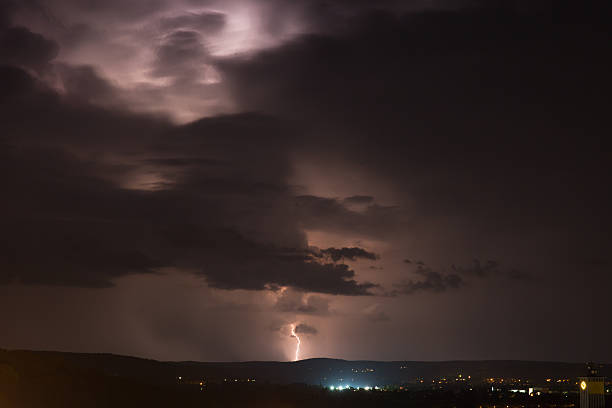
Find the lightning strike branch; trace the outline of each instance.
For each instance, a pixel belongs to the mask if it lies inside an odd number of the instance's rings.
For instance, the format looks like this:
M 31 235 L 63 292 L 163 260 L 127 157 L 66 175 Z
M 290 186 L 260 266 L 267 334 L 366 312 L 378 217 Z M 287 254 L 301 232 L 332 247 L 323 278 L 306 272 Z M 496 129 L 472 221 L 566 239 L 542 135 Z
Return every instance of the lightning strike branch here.
M 295 357 L 294 361 L 298 361 L 299 360 L 299 356 L 300 346 L 301 342 L 299 337 L 296 333 L 295 330 L 296 328 L 294 324 L 292 324 L 291 327 L 291 337 L 295 337 L 297 341 L 296 349 L 295 353 Z

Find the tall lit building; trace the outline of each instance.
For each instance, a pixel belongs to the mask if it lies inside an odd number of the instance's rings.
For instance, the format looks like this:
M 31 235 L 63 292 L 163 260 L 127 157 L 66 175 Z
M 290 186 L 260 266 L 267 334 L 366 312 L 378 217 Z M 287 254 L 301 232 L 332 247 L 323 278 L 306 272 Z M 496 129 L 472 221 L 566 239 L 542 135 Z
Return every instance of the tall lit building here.
M 605 393 L 604 389 L 605 377 L 599 375 L 599 369 L 594 363 L 588 363 L 588 375 L 585 377 L 579 377 L 580 397 L 580 408 L 605 408 Z

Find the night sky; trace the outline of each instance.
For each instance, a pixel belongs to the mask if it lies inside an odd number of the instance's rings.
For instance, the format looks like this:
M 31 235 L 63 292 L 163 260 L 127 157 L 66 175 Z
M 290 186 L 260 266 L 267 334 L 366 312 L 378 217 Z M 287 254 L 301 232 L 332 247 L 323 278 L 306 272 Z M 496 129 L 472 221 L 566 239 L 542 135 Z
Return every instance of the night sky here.
M 159 0 L 0 0 L 0 347 L 125 354 L 167 360 L 294 360 L 297 333 L 301 340 L 300 358 L 324 357 L 384 360 L 517 359 L 612 362 L 610 317 L 612 280 L 611 118 L 612 70 L 608 14 L 593 2 L 571 1 Z

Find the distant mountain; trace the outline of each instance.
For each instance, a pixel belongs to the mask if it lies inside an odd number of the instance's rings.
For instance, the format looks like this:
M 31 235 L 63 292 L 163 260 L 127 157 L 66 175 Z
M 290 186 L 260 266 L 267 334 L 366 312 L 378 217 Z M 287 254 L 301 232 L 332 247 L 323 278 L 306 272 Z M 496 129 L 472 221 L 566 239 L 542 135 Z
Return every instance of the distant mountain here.
M 350 361 L 334 359 L 311 359 L 294 362 L 165 362 L 118 355 L 31 351 L 9 351 L 0 349 L 0 374 L 16 376 L 50 376 L 66 372 L 84 372 L 113 377 L 129 378 L 148 383 L 168 384 L 177 382 L 180 376 L 182 382 L 195 382 L 203 380 L 210 383 L 237 382 L 249 382 L 279 384 L 300 383 L 325 386 L 350 385 L 354 387 L 412 384 L 419 384 L 421 379 L 428 385 L 434 379 L 448 378 L 451 382 L 460 377 L 474 383 L 480 383 L 490 377 L 529 380 L 533 383 L 542 383 L 549 378 L 553 381 L 564 377 L 573 380 L 585 373 L 585 364 L 556 362 L 518 361 L 457 361 L 435 362 L 401 361 L 386 362 L 374 361 Z M 612 365 L 602 365 L 602 375 L 612 375 Z

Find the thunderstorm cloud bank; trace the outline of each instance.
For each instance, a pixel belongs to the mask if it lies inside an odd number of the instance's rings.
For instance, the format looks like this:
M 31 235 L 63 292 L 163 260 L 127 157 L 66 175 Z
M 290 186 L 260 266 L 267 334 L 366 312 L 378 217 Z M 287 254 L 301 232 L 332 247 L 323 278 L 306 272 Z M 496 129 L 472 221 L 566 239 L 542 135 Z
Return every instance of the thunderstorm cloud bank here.
M 88 1 L 0 1 L 0 172 L 2 180 L 0 266 L 0 318 L 14 322 L 0 340 L 0 346 L 42 348 L 32 338 L 48 339 L 49 347 L 79 351 L 101 350 L 176 359 L 290 359 L 294 344 L 267 327 L 309 317 L 294 330 L 308 336 L 300 355 L 374 359 L 523 358 L 580 360 L 612 358 L 603 342 L 610 330 L 597 325 L 609 303 L 611 206 L 607 177 L 610 172 L 610 65 L 606 53 L 611 38 L 600 12 L 579 2 L 406 2 L 294 1 Z M 581 308 L 589 308 L 593 330 L 582 337 L 562 331 L 563 322 L 579 320 Z M 44 308 L 60 331 L 51 335 L 20 324 Z M 105 309 L 110 313 L 81 340 L 74 339 L 79 322 L 96 320 Z M 499 329 L 471 338 L 482 321 L 499 321 Z M 250 345 L 224 341 L 246 331 L 254 337 Z M 554 346 L 532 348 L 527 332 Z M 98 332 L 123 331 L 119 341 L 99 336 Z M 349 347 L 341 343 L 346 337 L 362 339 Z M 383 337 L 388 343 L 367 355 Z

